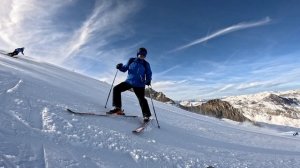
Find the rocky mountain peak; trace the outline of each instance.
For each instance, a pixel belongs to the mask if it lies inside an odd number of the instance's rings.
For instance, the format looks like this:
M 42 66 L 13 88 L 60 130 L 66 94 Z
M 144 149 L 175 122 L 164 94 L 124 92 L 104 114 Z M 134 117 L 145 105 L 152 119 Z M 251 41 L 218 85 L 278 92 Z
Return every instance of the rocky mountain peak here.
M 269 96 L 264 98 L 263 100 L 265 101 L 269 101 L 272 102 L 277 105 L 299 105 L 299 103 L 297 99 L 295 98 L 287 98 L 279 96 L 275 94 L 270 94 Z
M 225 118 L 240 122 L 246 121 L 250 121 L 245 117 L 243 116 L 239 110 L 235 108 L 229 103 L 225 101 L 223 101 L 219 99 L 213 99 L 201 104 L 202 105 L 194 106 L 184 106 L 180 105 L 180 107 L 186 110 L 191 111 L 202 114 L 212 116 L 219 118 Z
M 147 88 L 145 92 L 146 97 L 150 97 L 149 92 L 150 91 L 152 98 L 155 100 L 166 103 L 175 104 L 175 101 L 174 101 L 166 96 L 163 92 L 158 92 L 151 88 Z

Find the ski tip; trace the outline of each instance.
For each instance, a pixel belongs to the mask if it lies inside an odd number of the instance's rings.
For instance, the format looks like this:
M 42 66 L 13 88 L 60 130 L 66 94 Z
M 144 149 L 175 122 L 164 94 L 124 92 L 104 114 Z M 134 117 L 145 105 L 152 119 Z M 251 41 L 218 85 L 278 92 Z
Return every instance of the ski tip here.
M 134 130 L 131 132 L 134 134 L 139 134 L 143 131 L 138 131 Z

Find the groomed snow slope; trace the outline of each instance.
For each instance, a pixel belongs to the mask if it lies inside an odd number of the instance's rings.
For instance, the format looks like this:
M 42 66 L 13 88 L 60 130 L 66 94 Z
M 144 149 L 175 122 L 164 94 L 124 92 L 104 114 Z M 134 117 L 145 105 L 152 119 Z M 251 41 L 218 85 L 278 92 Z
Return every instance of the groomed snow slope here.
M 155 120 L 142 135 L 136 135 L 131 132 L 141 121 L 135 118 L 119 118 L 92 116 L 79 116 L 68 113 L 65 109 L 70 108 L 75 110 L 92 112 L 102 112 L 107 111 L 104 107 L 110 86 L 94 79 L 42 62 L 38 62 L 25 58 L 16 59 L 0 55 L 0 146 L 0 167 L 46 167 L 50 168 L 67 167 L 93 167 L 116 168 L 122 167 L 127 168 L 139 167 L 144 168 L 174 167 L 178 168 L 195 167 L 203 168 L 210 165 L 216 168 L 246 168 L 261 167 L 295 168 L 300 166 L 300 136 L 292 136 L 292 131 L 300 131 L 295 128 L 290 128 L 270 126 L 263 128 L 213 118 L 188 112 L 166 104 L 154 102 L 161 129 L 158 129 Z M 123 104 L 127 114 L 134 115 L 141 115 L 137 99 L 132 93 L 126 91 L 123 95 Z

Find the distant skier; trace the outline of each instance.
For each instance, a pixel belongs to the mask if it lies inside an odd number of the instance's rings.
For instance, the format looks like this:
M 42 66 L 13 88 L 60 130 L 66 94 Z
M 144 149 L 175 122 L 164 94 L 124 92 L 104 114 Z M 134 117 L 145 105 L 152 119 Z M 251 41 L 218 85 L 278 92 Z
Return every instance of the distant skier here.
M 24 48 L 16 48 L 12 53 L 8 53 L 8 55 L 12 57 L 19 54 L 21 52 L 24 56 L 24 49 L 26 48 L 22 47 Z
M 151 114 L 148 103 L 145 97 L 145 85 L 151 85 L 152 73 L 150 66 L 150 65 L 145 59 L 145 58 L 147 54 L 147 50 L 144 48 L 140 48 L 137 52 L 137 57 L 135 58 L 130 58 L 126 65 L 124 65 L 120 63 L 116 65 L 116 68 L 121 71 L 124 72 L 128 71 L 128 75 L 126 80 L 117 85 L 113 88 L 113 96 L 112 105 L 115 107 L 106 114 L 110 114 L 125 115 L 122 109 L 121 92 L 123 92 L 132 88 L 134 92 L 138 99 L 140 106 L 142 110 L 144 121 L 145 122 L 149 121 Z
M 292 136 L 295 136 L 300 135 L 298 134 L 300 133 L 296 132 L 292 134 L 294 135 Z

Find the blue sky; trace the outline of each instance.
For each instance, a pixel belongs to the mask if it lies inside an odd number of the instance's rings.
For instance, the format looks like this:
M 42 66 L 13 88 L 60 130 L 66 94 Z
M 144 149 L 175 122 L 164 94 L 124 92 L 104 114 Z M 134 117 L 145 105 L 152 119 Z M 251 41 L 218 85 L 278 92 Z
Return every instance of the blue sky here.
M 156 90 L 161 91 L 174 100 L 216 98 L 225 96 L 246 94 L 264 91 L 276 91 L 300 88 L 300 47 L 300 2 L 296 0 L 193 0 L 186 1 L 178 0 L 163 0 L 159 1 L 141 0 L 63 0 L 51 0 L 47 1 L 33 0 L 0 0 L 0 49 L 10 51 L 18 47 L 25 47 L 25 55 L 44 61 L 53 63 L 107 82 L 111 83 L 116 70 L 115 65 L 121 62 L 125 64 L 130 57 L 135 57 L 137 48 L 145 46 L 148 50 L 147 60 L 151 65 L 153 73 L 152 87 Z M 116 83 L 121 82 L 126 78 L 126 74 L 119 73 Z

